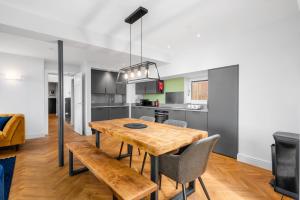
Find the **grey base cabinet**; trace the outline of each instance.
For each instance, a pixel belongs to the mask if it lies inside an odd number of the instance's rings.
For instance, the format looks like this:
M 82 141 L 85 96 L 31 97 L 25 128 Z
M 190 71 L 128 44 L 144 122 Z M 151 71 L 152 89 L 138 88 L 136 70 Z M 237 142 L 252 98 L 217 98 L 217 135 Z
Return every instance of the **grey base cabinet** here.
M 169 110 L 169 117 L 167 118 L 171 119 L 178 120 L 186 121 L 186 111 L 182 110 Z
M 145 107 L 132 107 L 131 113 L 131 117 L 134 118 L 138 119 L 143 116 L 147 116 L 154 117 L 155 113 L 155 109 L 150 107 L 149 108 Z
M 109 118 L 109 108 L 105 107 L 100 107 L 102 108 L 93 108 L 91 114 L 91 120 L 93 121 L 97 121 L 108 120 Z
M 200 130 L 207 131 L 207 112 L 191 111 L 186 111 L 186 120 L 188 124 L 188 128 L 191 128 Z
M 129 108 L 127 107 L 113 107 L 115 108 L 110 108 L 110 119 L 126 118 L 130 117 L 129 116 Z
M 91 120 L 94 121 L 98 121 L 114 119 L 121 118 L 128 118 L 129 116 L 129 108 L 127 107 L 100 107 L 96 108 L 92 108 L 91 116 Z

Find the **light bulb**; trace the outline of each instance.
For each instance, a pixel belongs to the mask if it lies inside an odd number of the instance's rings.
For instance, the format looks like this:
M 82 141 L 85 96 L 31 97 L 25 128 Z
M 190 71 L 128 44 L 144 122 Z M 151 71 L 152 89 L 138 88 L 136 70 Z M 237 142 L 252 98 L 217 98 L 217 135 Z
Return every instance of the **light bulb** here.
M 133 71 L 132 70 L 130 74 L 131 78 L 134 78 L 135 75 Z
M 137 72 L 137 76 L 140 77 L 141 76 L 141 72 L 140 68 Z
M 128 74 L 126 72 L 124 75 L 124 79 L 128 79 Z

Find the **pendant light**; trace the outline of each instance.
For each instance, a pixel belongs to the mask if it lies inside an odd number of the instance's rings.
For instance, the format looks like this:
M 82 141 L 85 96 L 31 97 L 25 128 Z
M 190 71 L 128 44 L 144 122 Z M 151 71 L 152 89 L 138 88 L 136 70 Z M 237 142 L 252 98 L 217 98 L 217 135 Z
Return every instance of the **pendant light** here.
M 147 9 L 143 7 L 140 7 L 137 9 L 130 15 L 124 21 L 130 25 L 130 51 L 129 66 L 121 69 L 119 71 L 117 79 L 117 83 L 126 83 L 131 84 L 129 83 L 145 82 L 149 81 L 160 80 L 160 77 L 157 66 L 155 62 L 147 61 L 143 61 L 143 47 L 142 43 L 143 37 L 142 31 L 143 25 L 143 16 L 148 13 Z M 140 19 L 141 38 L 140 54 L 141 52 L 140 58 L 140 62 L 132 65 L 132 39 L 131 41 L 132 36 L 131 25 L 135 23 L 135 22 Z M 153 76 L 150 76 L 150 70 L 151 71 L 151 75 Z

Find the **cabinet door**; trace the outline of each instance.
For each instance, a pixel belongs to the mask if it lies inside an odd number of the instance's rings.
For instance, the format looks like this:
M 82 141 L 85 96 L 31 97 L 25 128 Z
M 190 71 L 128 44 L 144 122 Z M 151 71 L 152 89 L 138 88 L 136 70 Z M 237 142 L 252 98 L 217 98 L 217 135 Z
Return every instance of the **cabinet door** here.
M 91 92 L 94 93 L 105 93 L 106 83 L 104 78 L 105 76 L 104 71 L 97 70 L 93 70 L 92 68 L 91 73 Z
M 178 120 L 186 121 L 186 111 L 182 110 L 170 110 L 169 113 L 169 119 L 173 119 Z
M 115 72 L 105 72 L 104 78 L 105 80 L 106 93 L 109 94 L 115 94 L 116 92 L 116 85 L 117 73 Z
M 128 118 L 129 114 L 129 108 L 127 107 L 114 107 L 110 108 L 110 119 L 124 118 Z
M 157 82 L 155 81 L 149 81 L 151 82 L 146 82 L 145 87 L 146 87 L 145 89 L 145 93 L 148 94 L 153 94 L 157 93 L 157 88 L 156 90 L 157 86 Z
M 132 107 L 131 110 L 131 118 L 136 118 L 137 119 L 139 115 L 138 112 L 138 107 Z
M 154 109 L 153 108 L 141 107 L 140 116 L 141 118 L 141 116 L 145 116 L 154 117 L 155 116 Z
M 222 135 L 220 139 L 216 145 L 214 151 L 221 154 L 236 158 L 238 151 L 238 98 L 239 70 L 238 66 L 231 66 L 227 67 L 214 69 L 208 71 L 208 80 L 209 84 L 208 93 L 208 131 L 209 135 L 218 134 Z
M 91 117 L 92 121 L 97 121 L 108 120 L 109 118 L 109 108 L 104 108 L 105 107 L 101 108 L 92 108 L 92 110 Z
M 191 111 L 186 111 L 186 120 L 188 124 L 188 127 L 191 128 L 200 130 L 207 131 L 207 112 Z
M 145 94 L 145 83 L 143 82 L 141 83 L 136 83 L 136 94 Z

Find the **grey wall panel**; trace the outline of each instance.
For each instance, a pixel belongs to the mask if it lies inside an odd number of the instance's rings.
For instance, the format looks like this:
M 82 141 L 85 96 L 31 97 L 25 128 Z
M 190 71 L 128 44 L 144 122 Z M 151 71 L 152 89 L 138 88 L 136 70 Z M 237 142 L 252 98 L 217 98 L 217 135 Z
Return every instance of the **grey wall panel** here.
M 209 86 L 208 87 L 208 129 L 209 135 L 220 134 L 221 138 L 215 148 L 214 151 L 221 154 L 235 158 L 237 157 L 238 149 L 238 100 L 239 92 L 238 94 L 239 86 L 239 68 L 237 64 L 236 66 L 232 66 L 220 68 L 209 70 L 208 75 Z

